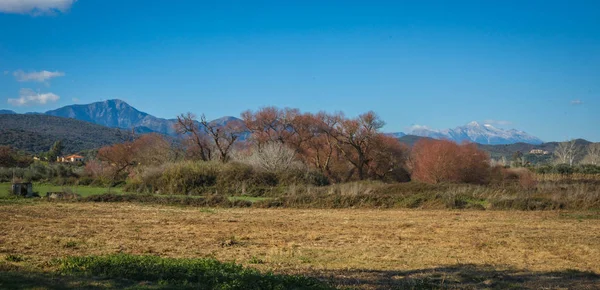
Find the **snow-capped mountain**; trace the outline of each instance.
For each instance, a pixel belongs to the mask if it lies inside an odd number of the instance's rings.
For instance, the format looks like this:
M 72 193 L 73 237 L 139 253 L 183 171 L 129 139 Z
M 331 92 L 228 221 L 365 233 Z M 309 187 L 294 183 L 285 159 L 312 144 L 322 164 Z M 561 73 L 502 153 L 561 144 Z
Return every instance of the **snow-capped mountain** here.
M 453 129 L 437 130 L 432 129 L 422 126 L 415 127 L 406 134 L 439 139 L 443 139 L 452 140 L 459 143 L 465 141 L 483 144 L 495 145 L 502 144 L 524 143 L 533 144 L 540 144 L 544 142 L 538 138 L 520 130 L 512 129 L 507 130 L 495 127 L 489 124 L 484 124 L 473 121 L 464 126 L 457 127 Z

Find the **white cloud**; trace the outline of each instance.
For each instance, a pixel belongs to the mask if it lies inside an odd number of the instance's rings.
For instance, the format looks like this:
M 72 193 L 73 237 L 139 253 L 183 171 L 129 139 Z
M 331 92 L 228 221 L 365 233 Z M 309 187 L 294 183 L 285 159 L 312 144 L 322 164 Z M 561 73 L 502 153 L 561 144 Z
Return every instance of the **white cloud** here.
M 17 81 L 22 82 L 33 81 L 40 82 L 44 82 L 48 81 L 53 78 L 57 77 L 61 77 L 65 75 L 64 72 L 55 71 L 53 72 L 48 71 L 44 70 L 39 72 L 35 71 L 27 73 L 22 70 L 18 70 L 13 73 L 13 74 L 17 80 Z
M 52 93 L 37 93 L 30 89 L 24 88 L 19 91 L 19 98 L 9 98 L 7 102 L 14 106 L 23 106 L 38 105 L 42 105 L 46 104 L 50 102 L 56 102 L 61 98 L 57 95 Z
M 74 98 L 76 97 L 72 98 L 72 101 L 76 103 L 80 101 L 79 98 Z
M 582 105 L 584 102 L 579 99 L 574 99 L 576 100 L 572 100 L 571 103 L 570 101 L 571 105 Z
M 429 126 L 415 124 L 411 126 L 407 129 L 410 131 L 419 130 L 430 130 L 432 129 L 428 127 Z
M 77 0 L 0 0 L 0 12 L 8 13 L 37 15 L 52 14 L 59 12 L 63 13 L 69 11 L 72 5 Z
M 494 125 L 498 125 L 503 126 L 512 125 L 513 123 L 509 121 L 503 120 L 499 120 L 487 119 L 489 120 L 484 120 L 484 124 Z

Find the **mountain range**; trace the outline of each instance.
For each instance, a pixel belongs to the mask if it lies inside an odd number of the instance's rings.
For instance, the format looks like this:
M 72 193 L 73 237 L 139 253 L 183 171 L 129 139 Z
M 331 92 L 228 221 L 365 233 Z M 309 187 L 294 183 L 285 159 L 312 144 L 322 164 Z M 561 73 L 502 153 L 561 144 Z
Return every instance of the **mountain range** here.
M 159 118 L 138 110 L 121 100 L 115 99 L 88 104 L 78 105 L 71 105 L 41 113 L 27 113 L 31 114 L 42 114 L 80 120 L 112 128 L 118 128 L 130 130 L 134 129 L 137 133 L 146 133 L 155 132 L 172 136 L 177 135 L 173 127 L 177 123 L 177 119 L 169 119 Z M 540 139 L 525 132 L 513 129 L 507 130 L 494 127 L 492 125 L 475 122 L 470 123 L 453 129 L 435 130 L 420 126 L 414 128 L 407 133 L 399 132 L 388 134 L 398 138 L 408 135 L 412 135 L 437 139 L 445 139 L 455 141 L 460 143 L 465 141 L 490 145 L 522 143 L 538 145 L 544 143 Z M 233 117 L 223 117 L 210 122 L 223 125 L 231 121 L 240 122 L 240 119 Z M 0 114 L 16 114 L 10 110 L 0 110 Z
M 507 130 L 495 127 L 491 125 L 473 121 L 464 126 L 460 126 L 453 129 L 435 130 L 422 126 L 417 126 L 407 133 L 398 132 L 391 135 L 398 137 L 406 135 L 413 135 L 423 137 L 427 137 L 435 139 L 442 139 L 451 140 L 460 143 L 467 141 L 468 142 L 491 145 L 502 145 L 507 144 L 522 143 L 538 145 L 543 143 L 542 140 L 523 131 L 512 129 Z
M 83 105 L 70 105 L 55 110 L 47 111 L 45 114 L 59 117 L 70 118 L 89 122 L 113 128 L 134 129 L 139 132 L 155 132 L 172 136 L 177 134 L 173 127 L 177 120 L 175 119 L 168 119 L 158 118 L 149 114 L 140 111 L 121 100 L 115 99 Z

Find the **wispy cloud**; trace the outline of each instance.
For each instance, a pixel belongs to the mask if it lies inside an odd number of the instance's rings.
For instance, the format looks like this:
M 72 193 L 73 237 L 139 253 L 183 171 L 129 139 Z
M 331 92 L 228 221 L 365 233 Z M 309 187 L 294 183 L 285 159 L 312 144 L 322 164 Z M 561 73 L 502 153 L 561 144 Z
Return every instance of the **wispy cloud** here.
M 3 75 L 7 75 L 11 72 L 7 71 L 2 72 L 5 74 Z
M 58 13 L 56 12 L 64 13 L 68 11 L 76 0 L 0 0 L 0 13 L 26 14 L 30 14 L 35 16 L 53 14 Z
M 6 101 L 10 104 L 14 106 L 24 106 L 39 105 L 43 105 L 49 103 L 58 101 L 61 98 L 57 95 L 52 93 L 37 93 L 31 89 L 24 88 L 19 91 L 19 98 L 10 98 Z
M 72 101 L 76 103 L 80 101 L 79 98 L 74 98 L 76 97 L 72 98 Z
M 498 125 L 503 126 L 512 125 L 513 123 L 509 121 L 504 120 L 500 120 L 486 119 L 488 120 L 484 120 L 484 124 L 494 125 Z
M 18 70 L 13 73 L 14 77 L 20 82 L 26 82 L 31 81 L 40 82 L 44 82 L 48 81 L 53 78 L 65 76 L 64 72 L 55 71 L 53 72 L 44 70 L 40 71 L 34 71 L 26 73 L 22 70 Z
M 576 100 L 573 100 L 569 103 L 572 105 L 582 105 L 584 102 L 579 99 L 574 99 Z
M 407 131 L 424 130 L 431 130 L 431 128 L 427 126 L 423 125 L 414 124 L 407 128 L 409 130 Z

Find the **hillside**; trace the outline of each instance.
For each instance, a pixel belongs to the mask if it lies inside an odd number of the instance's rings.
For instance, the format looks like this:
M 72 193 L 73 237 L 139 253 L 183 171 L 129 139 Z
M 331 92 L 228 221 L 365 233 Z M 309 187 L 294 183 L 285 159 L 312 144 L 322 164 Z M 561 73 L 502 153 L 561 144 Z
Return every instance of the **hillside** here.
M 80 120 L 89 122 L 113 128 L 121 128 L 130 130 L 133 128 L 146 132 L 156 132 L 168 135 L 175 135 L 175 131 L 173 127 L 177 120 L 169 120 L 156 117 L 140 111 L 121 100 L 116 99 L 82 105 L 70 105 L 55 110 L 47 111 L 46 114 L 49 115 Z
M 129 139 L 129 133 L 125 131 L 106 127 L 78 120 L 44 115 L 32 115 L 19 114 L 15 115 L 0 115 L 0 145 L 8 145 L 18 149 L 33 153 L 39 153 L 48 150 L 55 141 L 62 140 L 65 148 L 63 152 L 67 153 L 78 152 L 120 142 Z

